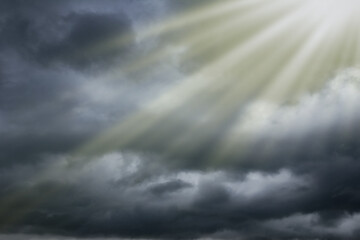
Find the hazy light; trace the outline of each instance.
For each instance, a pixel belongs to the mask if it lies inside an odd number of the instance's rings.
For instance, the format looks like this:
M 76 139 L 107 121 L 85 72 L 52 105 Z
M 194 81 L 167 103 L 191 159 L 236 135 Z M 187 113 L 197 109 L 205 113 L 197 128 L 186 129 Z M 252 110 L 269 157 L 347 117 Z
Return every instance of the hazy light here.
M 360 0 L 256 0 L 233 1 L 229 0 L 188 12 L 149 27 L 139 34 L 141 41 L 154 37 L 177 33 L 182 36 L 171 44 L 185 52 L 189 52 L 191 62 L 196 62 L 201 66 L 191 72 L 181 81 L 161 94 L 138 111 L 124 119 L 74 151 L 74 158 L 84 163 L 90 159 L 86 157 L 124 148 L 138 142 L 151 150 L 154 145 L 161 146 L 162 152 L 170 156 L 181 153 L 185 155 L 207 146 L 208 157 L 208 165 L 226 161 L 228 156 L 236 154 L 237 160 L 242 160 L 241 150 L 247 148 L 251 149 L 251 141 L 255 135 L 233 130 L 245 128 L 241 120 L 249 112 L 250 102 L 259 99 L 268 101 L 276 105 L 289 102 L 305 92 L 314 91 L 323 85 L 331 74 L 342 68 L 357 65 L 360 59 L 360 51 L 359 40 Z M 149 65 L 157 67 L 158 62 L 167 61 L 169 51 L 164 48 L 133 61 L 118 73 L 137 71 L 146 73 Z M 94 54 L 126 44 L 130 37 L 109 39 L 92 50 Z M 6 211 L 14 199 L 22 199 L 22 193 L 15 193 L 0 203 L 0 216 L 12 214 L 15 222 L 20 216 Z M 37 182 L 44 181 L 59 169 L 55 168 L 39 174 Z M 269 141 L 258 154 L 266 154 L 272 151 L 276 143 Z M 277 112 L 275 108 L 250 109 L 255 112 L 264 111 L 269 116 Z M 40 203 L 34 202 L 25 207 L 24 211 Z M 301 149 L 300 143 L 295 150 Z M 66 165 L 61 170 L 67 169 Z M 50 192 L 46 197 L 54 193 Z M 191 58 L 196 55 L 196 59 Z
M 308 0 L 303 3 L 309 6 L 308 7 L 309 14 L 313 20 L 317 20 L 321 22 L 326 22 L 333 25 L 333 27 L 341 27 L 349 21 L 356 17 L 359 17 L 360 11 L 360 2 L 357 0 Z

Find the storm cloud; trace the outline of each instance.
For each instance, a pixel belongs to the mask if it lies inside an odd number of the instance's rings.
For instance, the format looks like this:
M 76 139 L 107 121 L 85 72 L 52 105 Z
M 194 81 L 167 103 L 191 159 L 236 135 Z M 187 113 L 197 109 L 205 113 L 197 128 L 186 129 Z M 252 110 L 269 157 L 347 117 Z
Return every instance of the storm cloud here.
M 24 1 L 4 0 L 0 5 L 0 239 L 52 239 L 56 240 L 85 239 L 269 239 L 357 239 L 360 235 L 360 151 L 359 129 L 360 113 L 357 107 L 360 100 L 360 71 L 356 68 L 344 68 L 316 89 L 303 93 L 296 101 L 278 102 L 263 98 L 252 98 L 238 105 L 236 111 L 214 111 L 223 103 L 217 96 L 230 86 L 221 85 L 198 87 L 208 95 L 190 94 L 182 83 L 191 78 L 193 71 L 186 68 L 189 50 L 172 42 L 178 35 L 172 32 L 167 35 L 155 30 L 158 23 L 169 21 L 169 16 L 182 16 L 192 9 L 204 7 L 210 1 L 170 1 L 166 0 L 122 1 L 58 1 L 48 0 Z M 167 96 L 163 93 L 180 88 L 187 94 Z M 154 29 L 155 34 L 146 34 L 146 28 Z M 155 66 L 146 64 L 151 60 L 156 62 Z M 158 60 L 160 52 L 166 57 Z M 167 102 L 156 101 L 159 97 Z

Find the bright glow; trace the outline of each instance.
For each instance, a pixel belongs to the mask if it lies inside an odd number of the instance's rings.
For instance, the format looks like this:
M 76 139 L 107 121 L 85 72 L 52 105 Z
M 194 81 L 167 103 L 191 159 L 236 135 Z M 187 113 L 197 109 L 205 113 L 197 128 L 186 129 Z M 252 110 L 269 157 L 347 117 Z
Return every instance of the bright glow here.
M 312 19 L 318 20 L 322 23 L 326 22 L 327 23 L 337 25 L 335 24 L 340 24 L 337 26 L 342 26 L 350 21 L 354 20 L 354 18 L 359 17 L 360 11 L 360 1 L 356 0 L 308 0 L 303 2 L 307 5 L 309 14 Z
M 212 162 L 221 161 L 234 152 L 238 153 L 240 149 L 250 137 L 239 134 L 234 134 L 230 125 L 223 133 L 223 126 L 231 123 L 239 126 L 233 119 L 240 114 L 244 114 L 244 106 L 254 98 L 279 105 L 299 101 L 304 93 L 318 91 L 334 73 L 345 68 L 357 66 L 360 61 L 359 31 L 360 5 L 359 0 L 282 0 L 234 1 L 230 0 L 212 5 L 205 5 L 196 10 L 184 13 L 145 30 L 141 35 L 143 40 L 157 35 L 168 36 L 170 44 L 183 50 L 175 55 L 181 63 L 196 63 L 196 68 L 191 71 L 179 82 L 165 91 L 138 111 L 77 150 L 76 154 L 83 155 L 102 152 L 134 144 L 148 136 L 154 136 L 146 146 L 161 145 L 169 156 L 185 152 L 190 153 L 208 142 L 212 137 L 218 146 L 213 147 Z M 169 61 L 169 55 L 173 55 L 164 47 L 133 61 L 121 71 L 126 72 L 138 71 L 146 73 L 148 66 L 156 67 L 159 62 Z M 220 131 L 223 139 L 218 138 Z

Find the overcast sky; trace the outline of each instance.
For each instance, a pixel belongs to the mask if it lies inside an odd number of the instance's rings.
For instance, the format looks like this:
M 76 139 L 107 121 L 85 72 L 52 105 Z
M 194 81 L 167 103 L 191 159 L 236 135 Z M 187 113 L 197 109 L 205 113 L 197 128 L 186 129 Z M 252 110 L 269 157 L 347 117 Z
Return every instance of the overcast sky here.
M 210 65 L 227 47 L 209 48 L 201 57 L 183 44 L 185 34 L 196 34 L 199 28 L 210 29 L 221 26 L 218 19 L 163 34 L 156 31 L 149 35 L 147 30 L 170 21 L 173 17 L 216 3 L 216 1 L 166 0 L 0 0 L 0 239 L 13 240 L 33 239 L 74 240 L 79 238 L 90 239 L 242 239 L 246 240 L 265 239 L 358 239 L 360 235 L 360 109 L 360 70 L 352 66 L 329 74 L 323 83 L 283 102 L 250 96 L 242 98 L 248 85 L 232 86 L 240 77 L 238 70 L 218 76 L 218 84 L 209 84 L 206 78 L 196 81 L 195 69 Z M 217 40 L 210 38 L 198 47 L 208 43 L 233 45 L 231 41 L 220 35 Z M 251 33 L 251 28 L 238 30 Z

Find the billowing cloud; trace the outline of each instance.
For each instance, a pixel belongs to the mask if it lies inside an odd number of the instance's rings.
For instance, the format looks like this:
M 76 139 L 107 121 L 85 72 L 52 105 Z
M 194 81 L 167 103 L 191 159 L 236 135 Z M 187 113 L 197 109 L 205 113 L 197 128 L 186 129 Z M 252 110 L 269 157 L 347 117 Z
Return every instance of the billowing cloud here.
M 308 238 L 312 236 L 316 236 L 321 237 L 325 236 L 329 237 L 333 236 L 351 238 L 356 236 L 360 230 L 359 219 L 359 214 L 347 214 L 342 217 L 338 219 L 333 223 L 329 224 L 330 223 L 323 222 L 319 214 L 313 213 L 315 214 L 305 214 L 307 215 L 298 214 L 283 218 L 279 219 L 269 220 L 263 224 L 268 228 L 280 231 L 282 234 L 290 236 L 297 236 L 305 238 Z
M 225 46 L 187 60 L 192 50 L 175 40 L 194 40 L 194 46 L 207 45 L 195 37 L 183 35 L 184 26 L 198 17 L 201 21 L 189 27 L 196 37 L 201 25 L 207 32 L 220 18 L 214 7 L 210 12 L 214 18 L 211 22 L 203 15 L 191 15 L 191 9 L 197 9 L 203 14 L 209 1 L 128 0 L 122 1 L 106 0 L 72 1 L 38 0 L 34 1 L 4 0 L 0 5 L 0 238 L 13 240 L 34 239 L 74 240 L 79 239 L 245 239 L 357 239 L 360 235 L 360 151 L 359 131 L 360 73 L 356 68 L 343 69 L 322 85 L 286 102 L 276 101 L 265 94 L 241 98 L 235 89 L 243 87 L 225 77 L 234 78 L 238 71 L 229 75 L 219 73 L 219 81 L 208 81 L 210 74 L 194 73 L 202 60 L 208 64 L 223 55 L 223 50 L 239 43 L 230 38 Z M 161 32 L 161 27 L 174 27 L 166 33 Z M 215 45 L 222 45 L 222 36 L 218 36 Z M 218 74 L 216 68 L 204 72 Z M 168 20 L 173 16 L 177 16 L 181 21 Z M 246 5 L 249 10 L 256 5 Z M 244 94 L 249 89 L 244 84 Z M 224 67 L 229 61 L 219 64 Z M 223 2 L 215 0 L 211 4 Z
M 172 171 L 160 165 L 155 165 L 143 156 L 135 154 L 111 153 L 89 163 L 81 169 L 65 167 L 66 172 L 62 171 L 51 175 L 48 183 L 38 182 L 37 178 L 33 178 L 35 172 L 40 173 L 61 168 L 67 164 L 67 156 L 55 156 L 47 158 L 47 162 L 41 165 L 19 168 L 2 175 L 2 182 L 14 186 L 1 193 L 6 196 L 13 194 L 14 189 L 22 194 L 22 198 L 28 199 L 31 210 L 19 226 L 4 225 L 8 229 L 17 229 L 21 231 L 32 231 L 42 233 L 49 232 L 53 233 L 62 232 L 81 236 L 94 235 L 114 235 L 144 237 L 196 236 L 200 237 L 204 234 L 209 234 L 223 229 L 236 230 L 240 223 L 248 224 L 252 221 L 266 219 L 270 216 L 273 209 L 282 209 L 278 216 L 286 216 L 294 211 L 293 205 L 299 205 L 306 194 L 311 183 L 311 179 L 305 176 L 297 176 L 285 169 L 272 174 L 257 172 L 251 172 L 246 174 L 230 173 L 223 171 L 208 172 L 196 171 Z M 50 203 L 40 205 L 30 199 L 36 199 Z M 15 214 L 23 214 L 15 208 L 6 210 Z M 61 224 L 64 220 L 72 222 L 71 224 Z M 273 192 L 279 192 L 274 199 Z M 25 203 L 24 199 L 14 199 Z M 264 204 L 271 199 L 271 204 Z M 284 203 L 290 206 L 285 208 Z
M 93 1 L 85 3 L 81 1 L 64 1 L 60 4 L 56 1 L 39 1 L 30 4 L 24 1 L 2 1 L 1 6 L 2 15 L 0 23 L 1 38 L 0 43 L 0 131 L 3 136 L 0 140 L 1 164 L 16 164 L 20 162 L 38 161 L 44 153 L 62 153 L 75 149 L 88 139 L 136 109 L 165 86 L 163 78 L 172 76 L 173 81 L 180 76 L 176 69 L 164 63 L 164 67 L 151 74 L 138 74 L 136 80 L 119 70 L 131 56 L 143 51 L 147 43 L 135 42 L 139 22 L 144 22 L 152 16 L 146 13 L 138 17 L 142 5 L 154 10 L 154 17 L 161 13 L 161 4 L 130 3 L 110 1 L 106 4 Z M 118 40 L 127 39 L 126 45 L 114 44 L 105 51 L 96 52 L 114 38 Z

